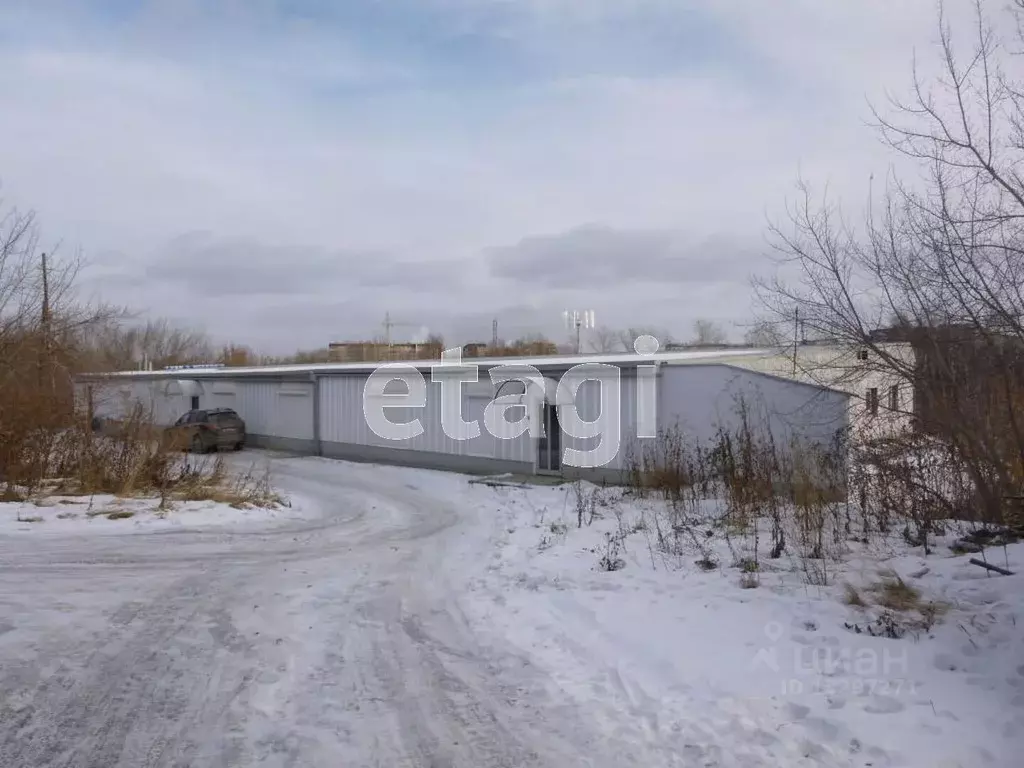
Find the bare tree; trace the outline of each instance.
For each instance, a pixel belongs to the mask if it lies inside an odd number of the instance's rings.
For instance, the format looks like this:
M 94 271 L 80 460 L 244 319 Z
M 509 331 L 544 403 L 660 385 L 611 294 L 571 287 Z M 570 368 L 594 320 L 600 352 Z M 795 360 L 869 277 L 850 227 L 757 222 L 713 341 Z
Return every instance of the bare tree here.
M 558 345 L 542 334 L 536 333 L 526 335 L 514 341 L 509 346 L 511 355 L 538 356 L 553 355 L 558 353 Z
M 261 358 L 261 363 L 268 364 L 311 364 L 331 362 L 335 360 L 329 347 L 309 350 L 300 350 L 290 355 L 279 356 L 271 357 L 269 356 Z
M 440 359 L 445 349 L 445 341 L 442 335 L 435 333 L 427 336 L 423 346 L 423 356 Z
M 193 363 L 210 362 L 219 356 L 207 336 L 199 331 L 176 327 L 164 319 L 149 320 L 134 325 L 129 319 L 119 318 L 94 329 L 89 340 L 93 370 L 128 370 L 137 368 L 144 364 L 151 364 L 154 368 Z
M 719 323 L 706 319 L 697 319 L 693 325 L 693 344 L 706 345 L 725 344 L 728 339 L 726 331 Z
M 588 344 L 587 345 L 590 352 L 598 354 L 604 354 L 617 352 L 623 350 L 622 336 L 622 332 L 604 326 L 600 326 L 589 332 Z
M 642 336 L 650 336 L 658 340 L 662 347 L 673 342 L 674 340 L 672 335 L 668 330 L 654 326 L 632 326 L 619 333 L 620 340 L 623 347 L 628 351 L 633 351 L 635 341 Z
M 938 49 L 943 75 L 926 82 L 915 67 L 909 98 L 873 110 L 879 132 L 892 151 L 917 164 L 927 183 L 910 185 L 893 176 L 859 228 L 850 224 L 828 200 L 816 201 L 805 183 L 787 224 L 772 227 L 774 246 L 800 277 L 794 282 L 760 281 L 759 294 L 779 317 L 791 317 L 794 308 L 811 331 L 869 351 L 867 364 L 898 378 L 914 390 L 919 426 L 947 441 L 969 472 L 981 506 L 990 519 L 999 516 L 1003 496 L 1020 492 L 1024 478 L 1024 325 L 1024 177 L 1024 83 L 1007 74 L 1021 70 L 978 3 L 969 51 L 959 51 L 946 16 L 940 12 Z M 904 357 L 884 342 L 900 339 L 913 345 L 915 355 Z M 1017 0 L 1012 12 L 1020 14 L 1024 4 Z
M 72 376 L 81 366 L 82 343 L 94 327 L 117 315 L 117 310 L 103 305 L 96 306 L 80 301 L 73 290 L 80 263 L 77 255 L 66 258 L 52 252 L 44 255 L 39 247 L 40 234 L 34 213 L 8 208 L 0 210 L 0 358 L 4 362 L 0 366 L 0 477 L 10 486 L 40 478 L 51 458 L 53 441 L 74 419 L 75 402 Z
M 780 329 L 780 324 L 766 320 L 762 320 L 757 322 L 746 331 L 744 335 L 744 343 L 749 346 L 756 347 L 779 347 L 784 345 L 788 342 Z
M 227 366 L 231 367 L 250 366 L 259 364 L 260 358 L 254 351 L 246 346 L 232 343 L 224 346 L 221 350 L 217 361 Z

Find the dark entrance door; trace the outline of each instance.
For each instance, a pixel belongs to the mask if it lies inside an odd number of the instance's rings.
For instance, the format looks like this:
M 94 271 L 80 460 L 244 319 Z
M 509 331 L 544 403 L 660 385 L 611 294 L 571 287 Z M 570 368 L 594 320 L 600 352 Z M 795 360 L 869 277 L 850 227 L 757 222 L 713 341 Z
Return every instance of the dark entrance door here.
M 544 433 L 538 440 L 538 459 L 537 466 L 538 472 L 557 473 L 561 472 L 561 431 L 557 415 L 557 407 L 546 402 L 543 407 L 542 418 Z

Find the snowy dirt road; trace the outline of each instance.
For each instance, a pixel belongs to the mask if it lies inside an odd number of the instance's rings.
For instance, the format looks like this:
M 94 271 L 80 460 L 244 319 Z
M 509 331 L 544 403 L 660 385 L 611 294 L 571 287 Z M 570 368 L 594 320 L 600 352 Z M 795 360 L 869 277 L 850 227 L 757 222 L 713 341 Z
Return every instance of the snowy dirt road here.
M 102 535 L 0 536 L 0 766 L 146 767 L 155 766 L 521 766 L 622 765 L 622 756 L 568 704 L 548 698 L 543 677 L 520 657 L 480 646 L 462 617 L 446 563 L 449 551 L 471 526 L 459 495 L 477 492 L 458 476 L 303 459 L 272 459 L 277 486 L 320 505 L 321 519 L 260 530 L 180 530 Z
M 1000 768 L 1016 764 L 1024 728 L 1024 635 L 1017 576 L 995 581 L 957 557 L 884 556 L 886 566 L 921 575 L 920 584 L 952 607 L 931 638 L 888 640 L 849 632 L 850 608 L 841 603 L 841 580 L 830 590 L 808 588 L 799 571 L 765 567 L 761 589 L 740 589 L 733 569 L 658 568 L 634 513 L 644 511 L 616 501 L 586 527 L 577 528 L 570 487 L 495 490 L 453 474 L 247 452 L 231 462 L 269 461 L 275 484 L 294 504 L 274 513 L 181 507 L 164 519 L 141 513 L 129 519 L 67 518 L 47 507 L 37 523 L 0 504 L 0 768 L 219 768 L 223 766 L 442 768 L 766 767 L 805 768 Z M 634 531 L 622 546 L 626 569 L 609 573 L 595 567 L 611 533 Z M 884 562 L 853 560 L 841 567 L 851 580 Z M 1014 570 L 1024 567 L 1023 546 L 1004 555 Z

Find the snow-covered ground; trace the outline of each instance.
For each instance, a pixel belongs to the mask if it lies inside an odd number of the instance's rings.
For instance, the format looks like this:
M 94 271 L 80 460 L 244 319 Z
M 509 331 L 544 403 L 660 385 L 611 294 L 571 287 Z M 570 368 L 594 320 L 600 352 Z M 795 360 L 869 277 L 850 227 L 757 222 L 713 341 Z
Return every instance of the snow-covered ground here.
M 61 535 L 116 534 L 172 529 L 216 528 L 234 530 L 280 522 L 314 519 L 320 514 L 315 501 L 302 497 L 285 499 L 284 503 L 266 507 L 238 506 L 216 501 L 176 501 L 161 507 L 159 499 L 145 497 L 125 498 L 99 494 L 90 496 L 45 496 L 22 502 L 0 503 L 0 535 L 24 533 L 36 536 L 52 534 Z
M 179 505 L 161 518 L 148 506 L 129 518 L 90 517 L 81 504 L 0 505 L 0 765 L 79 766 L 493 766 L 922 766 L 1019 766 L 1024 741 L 1024 576 L 992 576 L 941 546 L 926 558 L 897 539 L 850 545 L 842 562 L 829 562 L 825 586 L 810 586 L 800 558 L 766 558 L 744 588 L 727 543 L 716 536 L 701 544 L 721 562 L 713 571 L 697 568 L 695 551 L 666 555 L 655 546 L 650 520 L 658 505 L 607 494 L 593 522 L 577 529 L 574 487 L 492 488 L 455 474 L 267 455 L 277 485 L 293 506 L 270 511 Z M 866 596 L 885 568 L 947 608 L 931 629 L 891 640 L 865 633 L 878 610 L 853 608 L 843 602 L 847 581 Z M 1024 571 L 1024 547 L 988 551 L 990 562 Z M 598 568 L 611 536 L 623 533 L 618 571 Z
M 664 556 L 646 524 L 660 503 L 606 492 L 613 499 L 592 523 L 579 529 L 574 488 L 561 488 L 495 489 L 489 571 L 474 582 L 468 603 L 475 617 L 541 665 L 556 685 L 590 708 L 600 727 L 661 745 L 663 764 L 712 765 L 1018 766 L 1024 749 L 1024 576 L 997 576 L 968 563 L 968 556 L 954 556 L 944 544 L 953 538 L 952 529 L 927 558 L 895 536 L 867 546 L 851 540 L 844 560 L 826 563 L 826 585 L 809 585 L 804 562 L 784 555 L 773 562 L 762 552 L 759 573 L 745 578 L 726 542 L 715 538 L 707 546 L 722 566 L 708 572 L 696 565 L 700 552 Z M 895 574 L 946 611 L 928 631 L 918 626 L 899 639 L 870 636 L 866 628 L 882 609 L 846 605 L 846 583 L 868 596 L 867 587 Z M 1024 544 L 989 550 L 989 562 L 1024 572 Z M 621 570 L 606 571 L 599 565 L 614 537 L 622 531 Z

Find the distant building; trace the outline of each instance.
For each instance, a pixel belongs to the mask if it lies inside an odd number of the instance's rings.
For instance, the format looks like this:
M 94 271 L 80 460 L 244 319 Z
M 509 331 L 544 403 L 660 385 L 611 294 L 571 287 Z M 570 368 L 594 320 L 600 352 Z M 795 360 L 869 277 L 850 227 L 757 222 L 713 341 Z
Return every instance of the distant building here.
M 328 345 L 331 361 L 340 363 L 430 359 L 439 358 L 442 351 L 436 343 L 408 343 L 398 342 L 390 344 L 376 341 L 347 341 L 345 342 L 333 342 Z
M 483 357 L 489 354 L 489 347 L 486 343 L 478 342 L 472 342 L 464 345 L 462 349 L 464 357 Z
M 980 329 L 973 326 L 948 325 L 937 327 L 894 327 L 876 330 L 872 340 L 883 344 L 904 343 L 913 350 L 914 417 L 920 432 L 945 439 L 956 425 L 975 424 L 979 429 L 996 431 L 1015 427 L 1011 417 L 1024 401 L 1024 345 L 1018 337 Z
M 709 354 L 717 362 L 845 392 L 851 395 L 849 422 L 854 440 L 893 436 L 911 430 L 914 426 L 914 418 L 917 396 L 905 373 L 913 369 L 915 354 L 911 345 L 900 340 L 877 345 L 874 351 L 834 341 L 808 341 L 798 344 L 758 350 L 742 345 L 670 345 L 674 352 L 678 346 L 688 351 Z

